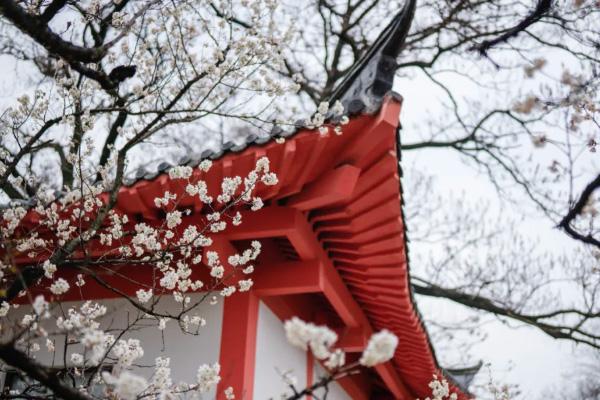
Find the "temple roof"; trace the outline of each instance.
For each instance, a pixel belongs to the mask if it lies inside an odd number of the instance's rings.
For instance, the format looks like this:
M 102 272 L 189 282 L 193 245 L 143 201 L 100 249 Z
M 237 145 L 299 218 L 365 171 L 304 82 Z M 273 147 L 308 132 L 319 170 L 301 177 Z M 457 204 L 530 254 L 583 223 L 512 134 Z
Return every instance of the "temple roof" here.
M 295 132 L 284 132 L 276 129 L 267 137 L 249 135 L 243 144 L 227 143 L 218 151 L 203 152 L 199 159 L 180 160 L 182 165 L 197 166 L 202 159 L 215 160 L 210 173 L 193 172 L 216 190 L 222 177 L 246 174 L 260 157 L 267 156 L 280 183 L 257 193 L 269 207 L 298 211 L 333 266 L 366 316 L 373 330 L 389 329 L 398 336 L 400 345 L 392 362 L 394 369 L 411 394 L 423 398 L 431 395 L 428 385 L 434 375 L 443 376 L 415 303 L 409 279 L 408 250 L 404 217 L 399 146 L 399 120 L 402 98 L 391 91 L 395 69 L 395 63 L 413 15 L 415 2 L 410 0 L 392 21 L 375 43 L 333 93 L 332 100 L 341 100 L 352 116 L 341 135 L 335 135 L 332 128 L 327 136 L 300 126 Z M 154 171 L 139 170 L 129 184 L 120 190 L 116 206 L 118 212 L 135 216 L 133 220 L 156 219 L 159 212 L 153 200 L 165 192 L 177 193 L 183 190 L 180 184 L 171 180 L 166 172 L 172 166 L 164 162 Z M 305 194 L 327 183 L 326 179 L 336 175 L 343 177 L 344 185 L 336 199 L 323 202 L 315 201 Z M 181 205 L 203 213 L 203 204 L 198 201 Z M 469 398 L 452 382 L 453 390 L 459 393 L 459 399 Z M 288 251 L 292 254 L 297 250 L 292 248 Z
M 313 130 L 301 129 L 284 141 L 271 140 L 260 144 L 255 143 L 241 150 L 232 148 L 216 157 L 210 173 L 200 173 L 198 178 L 206 180 L 211 192 L 218 191 L 218 181 L 225 176 L 244 176 L 260 157 L 267 156 L 279 180 L 279 184 L 256 193 L 265 200 L 266 208 L 273 208 L 283 213 L 295 209 L 306 221 L 310 234 L 314 236 L 371 324 L 373 330 L 389 329 L 399 337 L 400 344 L 393 362 L 394 367 L 403 382 L 415 396 L 424 397 L 430 395 L 428 385 L 434 375 L 443 376 L 414 301 L 410 284 L 405 227 L 402 206 L 403 201 L 400 177 L 398 146 L 398 133 L 401 98 L 396 95 L 387 95 L 377 113 L 355 115 L 340 136 L 331 133 L 324 136 Z M 155 219 L 158 211 L 154 204 L 154 198 L 160 196 L 166 190 L 176 194 L 182 190 L 178 183 L 170 180 L 165 172 L 149 180 L 141 180 L 129 187 L 121 188 L 115 210 L 130 215 L 138 215 L 137 219 Z M 335 194 L 333 200 L 316 200 L 312 194 L 325 186 Z M 203 204 L 198 202 L 181 205 L 202 213 Z M 299 255 L 292 242 L 287 251 L 292 260 Z M 260 214 L 256 217 L 268 225 L 269 214 Z M 336 192 L 335 182 L 341 182 L 345 186 Z M 234 227 L 233 239 L 238 238 Z

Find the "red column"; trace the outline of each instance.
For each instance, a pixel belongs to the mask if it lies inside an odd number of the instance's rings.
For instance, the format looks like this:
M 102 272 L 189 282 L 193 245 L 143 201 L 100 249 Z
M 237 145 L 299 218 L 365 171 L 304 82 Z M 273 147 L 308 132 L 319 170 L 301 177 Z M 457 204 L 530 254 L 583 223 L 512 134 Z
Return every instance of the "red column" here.
M 311 387 L 314 383 L 314 357 L 311 351 L 307 351 L 306 366 L 306 388 Z M 314 396 L 308 395 L 307 395 L 305 400 L 312 400 Z
M 218 386 L 217 400 L 225 400 L 224 390 L 229 387 L 233 388 L 236 399 L 252 400 L 253 393 L 256 347 L 259 300 L 252 292 L 236 293 L 229 297 L 225 298 L 224 303 L 220 353 L 221 381 Z

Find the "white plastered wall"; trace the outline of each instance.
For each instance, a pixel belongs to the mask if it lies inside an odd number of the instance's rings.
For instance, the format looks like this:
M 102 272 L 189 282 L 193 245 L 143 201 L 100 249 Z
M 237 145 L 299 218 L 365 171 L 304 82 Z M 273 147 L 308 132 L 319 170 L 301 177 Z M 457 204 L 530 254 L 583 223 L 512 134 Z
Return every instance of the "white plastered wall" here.
M 256 360 L 254 390 L 254 400 L 279 399 L 283 393 L 291 393 L 281 376 L 281 372 L 290 371 L 297 380 L 297 388 L 304 388 L 306 384 L 307 356 L 304 351 L 289 344 L 286 339 L 283 324 L 278 318 L 262 301 L 259 307 L 258 327 L 256 349 Z
M 173 381 L 194 382 L 199 364 L 218 362 L 219 358 L 223 312 L 222 301 L 215 306 L 205 302 L 198 307 L 196 313 L 204 317 L 208 324 L 200 330 L 198 336 L 183 334 L 177 324 L 171 320 L 164 331 L 158 330 L 156 322 L 146 321 L 146 326 L 127 335 L 123 338 L 133 337 L 140 340 L 144 351 L 144 357 L 137 363 L 141 365 L 152 366 L 156 357 L 170 357 Z M 278 317 L 261 301 L 259 308 L 255 369 L 254 400 L 279 399 L 282 394 L 290 394 L 289 389 L 281 377 L 281 372 L 290 371 L 297 380 L 297 388 L 302 389 L 306 386 L 307 356 L 305 352 L 288 344 L 282 324 Z M 121 329 L 139 313 L 129 302 L 122 299 L 100 301 L 108 308 L 107 315 L 101 319 L 103 329 L 112 328 Z M 36 355 L 37 361 L 44 364 L 62 365 L 62 342 L 56 341 L 56 356 L 48 352 L 43 341 L 39 342 L 41 349 Z M 329 386 L 328 400 L 345 400 L 350 398 L 338 383 L 334 383 Z M 22 306 L 8 314 L 13 323 L 21 320 L 23 315 L 32 311 L 29 306 Z M 171 296 L 165 296 L 161 301 L 161 309 L 173 312 L 182 306 L 174 302 Z M 313 383 L 325 373 L 319 364 L 315 362 Z M 79 308 L 83 302 L 66 302 L 61 305 L 65 311 L 72 307 Z M 135 372 L 148 377 L 152 374 L 153 368 L 137 368 Z M 203 395 L 202 399 L 215 399 L 215 390 Z M 82 352 L 77 346 L 70 346 L 72 352 Z M 191 295 L 193 302 L 200 295 Z M 53 327 L 47 326 L 48 331 L 55 331 Z
M 327 400 L 350 400 L 351 398 L 344 390 L 340 384 L 336 382 L 334 382 L 329 385 L 327 395 Z M 316 382 L 324 376 L 325 372 L 318 362 L 315 361 L 313 372 L 314 370 L 313 382 Z M 321 399 L 324 397 L 325 389 L 320 389 L 315 392 L 316 396 Z
M 168 322 L 164 331 L 159 331 L 156 321 L 148 320 L 140 323 L 141 327 L 134 332 L 126 334 L 123 338 L 134 338 L 139 339 L 144 350 L 144 356 L 135 364 L 146 366 L 153 366 L 156 357 L 167 357 L 171 359 L 172 378 L 174 382 L 181 382 L 195 383 L 198 366 L 204 363 L 211 364 L 219 361 L 223 308 L 222 301 L 213 306 L 207 301 L 202 303 L 190 314 L 199 315 L 206 319 L 207 325 L 200 328 L 197 335 L 184 334 L 175 321 Z M 115 329 L 114 335 L 127 326 L 127 320 L 132 321 L 140 312 L 124 299 L 100 300 L 108 309 L 107 315 L 100 319 L 102 329 Z M 39 340 L 41 350 L 35 354 L 37 361 L 47 365 L 63 365 L 63 344 L 64 336 L 54 344 L 57 351 L 53 354 L 47 351 L 45 341 Z M 160 310 L 168 311 L 172 314 L 176 313 L 181 309 L 181 304 L 175 302 L 171 296 L 164 296 L 159 303 Z M 21 320 L 24 314 L 31 312 L 31 306 L 22 306 L 10 312 L 8 318 L 3 323 L 15 323 Z M 151 376 L 153 368 L 139 368 L 134 368 L 134 372 L 147 377 Z M 70 308 L 79 308 L 83 302 L 64 302 L 61 307 L 66 311 Z M 68 361 L 71 352 L 81 352 L 81 346 L 69 346 L 70 350 L 67 356 Z M 46 323 L 44 325 L 49 332 L 56 332 L 56 327 Z M 203 294 L 191 294 L 192 302 L 197 301 Z M 215 395 L 214 391 L 202 397 L 211 400 Z

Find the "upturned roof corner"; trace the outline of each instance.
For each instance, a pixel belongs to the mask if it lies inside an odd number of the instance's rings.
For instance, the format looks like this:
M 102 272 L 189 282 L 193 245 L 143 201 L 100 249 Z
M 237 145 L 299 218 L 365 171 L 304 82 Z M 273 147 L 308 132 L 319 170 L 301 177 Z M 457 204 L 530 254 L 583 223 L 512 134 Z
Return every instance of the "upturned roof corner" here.
M 395 73 L 397 69 L 397 59 L 403 47 L 414 16 L 416 5 L 416 0 L 406 0 L 404 6 L 394 17 L 367 51 L 353 66 L 337 87 L 333 91 L 329 99 L 330 103 L 339 99 L 348 113 L 353 114 L 361 112 L 366 113 L 375 113 L 381 105 L 384 97 L 392 90 Z

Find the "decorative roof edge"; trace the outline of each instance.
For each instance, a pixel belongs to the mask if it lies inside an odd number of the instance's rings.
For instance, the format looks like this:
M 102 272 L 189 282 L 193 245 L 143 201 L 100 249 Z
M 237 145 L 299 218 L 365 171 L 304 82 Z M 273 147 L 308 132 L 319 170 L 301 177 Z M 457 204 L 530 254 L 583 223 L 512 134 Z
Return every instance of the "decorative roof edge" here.
M 444 375 L 452 379 L 465 393 L 469 394 L 469 387 L 474 378 L 481 369 L 483 365 L 483 361 L 480 360 L 478 363 L 472 366 L 460 368 L 447 368 L 443 369 Z
M 330 103 L 338 100 L 344 105 L 344 109 L 352 113 L 360 112 L 373 113 L 379 109 L 384 98 L 392 89 L 395 73 L 397 69 L 397 58 L 404 46 L 406 37 L 411 26 L 416 6 L 416 0 L 405 0 L 404 6 L 394 17 L 367 51 L 352 67 L 340 83 L 333 91 L 329 99 Z

